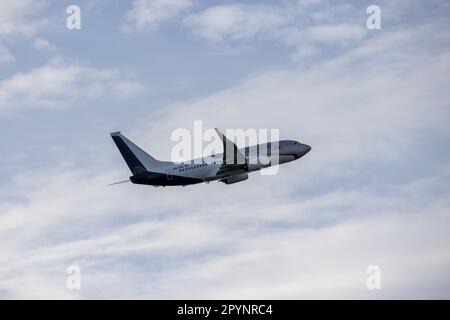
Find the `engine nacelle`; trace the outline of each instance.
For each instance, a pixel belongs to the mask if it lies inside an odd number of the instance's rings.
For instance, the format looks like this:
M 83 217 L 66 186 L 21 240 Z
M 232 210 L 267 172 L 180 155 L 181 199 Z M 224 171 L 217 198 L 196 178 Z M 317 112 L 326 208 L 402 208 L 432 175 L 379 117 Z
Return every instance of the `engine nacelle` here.
M 270 158 L 262 156 L 261 156 L 256 159 L 249 159 L 248 167 L 248 171 L 250 172 L 260 170 L 271 166 L 271 162 Z
M 231 184 L 247 180 L 249 177 L 248 173 L 242 173 L 244 174 L 240 174 L 228 177 L 220 180 L 220 181 L 225 183 L 226 184 Z

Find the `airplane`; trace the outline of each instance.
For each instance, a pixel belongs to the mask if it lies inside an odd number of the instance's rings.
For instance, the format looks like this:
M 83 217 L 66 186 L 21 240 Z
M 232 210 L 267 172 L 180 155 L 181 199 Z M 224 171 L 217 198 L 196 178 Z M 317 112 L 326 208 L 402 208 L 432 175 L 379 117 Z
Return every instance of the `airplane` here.
M 311 150 L 311 146 L 292 140 L 283 140 L 254 145 L 243 148 L 239 148 L 216 128 L 216 131 L 222 142 L 223 152 L 206 157 L 194 159 L 183 163 L 178 163 L 166 161 L 159 161 L 151 156 L 125 137 L 120 131 L 111 133 L 112 138 L 132 173 L 128 180 L 118 182 L 111 184 L 130 182 L 137 184 L 155 186 L 186 186 L 205 182 L 218 181 L 228 184 L 232 184 L 247 180 L 250 172 L 257 171 L 274 165 L 286 163 L 301 158 Z

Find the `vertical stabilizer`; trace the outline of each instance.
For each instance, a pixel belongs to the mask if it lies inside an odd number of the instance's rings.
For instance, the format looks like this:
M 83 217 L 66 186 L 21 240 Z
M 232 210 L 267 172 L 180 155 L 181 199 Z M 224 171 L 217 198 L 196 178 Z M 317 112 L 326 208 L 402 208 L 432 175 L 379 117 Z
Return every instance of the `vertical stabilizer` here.
M 157 168 L 161 166 L 161 162 L 152 157 L 140 148 L 135 144 L 129 140 L 119 132 L 113 132 L 111 136 L 116 145 L 128 166 L 133 174 L 134 175 L 140 174 L 147 171 L 152 171 L 152 170 L 157 172 Z

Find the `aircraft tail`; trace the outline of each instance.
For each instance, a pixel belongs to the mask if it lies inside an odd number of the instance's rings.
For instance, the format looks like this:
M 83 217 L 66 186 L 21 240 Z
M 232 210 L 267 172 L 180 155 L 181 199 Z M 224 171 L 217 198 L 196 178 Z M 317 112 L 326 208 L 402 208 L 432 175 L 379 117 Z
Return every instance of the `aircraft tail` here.
M 124 136 L 119 131 L 111 133 L 111 136 L 116 145 L 128 166 L 133 174 L 134 175 L 140 174 L 149 171 L 155 171 L 156 168 L 160 166 L 161 162 L 152 157 Z

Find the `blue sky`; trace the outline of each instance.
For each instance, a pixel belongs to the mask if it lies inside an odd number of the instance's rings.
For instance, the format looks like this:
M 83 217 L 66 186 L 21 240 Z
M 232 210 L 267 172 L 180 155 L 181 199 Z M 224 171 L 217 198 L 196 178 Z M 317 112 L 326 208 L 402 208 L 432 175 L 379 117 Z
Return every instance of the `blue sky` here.
M 0 3 L 0 131 L 3 137 L 0 151 L 0 296 L 4 298 L 437 298 L 450 297 L 449 211 L 450 168 L 449 137 L 450 5 L 445 1 L 335 1 L 313 0 L 269 2 L 241 1 L 230 2 L 177 0 L 95 1 L 53 1 L 7 0 Z M 181 188 L 150 188 L 124 184 L 108 188 L 107 184 L 130 176 L 108 133 L 119 129 L 155 157 L 168 160 L 173 143 L 169 137 L 176 128 L 193 129 L 194 120 L 202 120 L 205 127 L 280 129 L 280 138 L 299 140 L 313 147 L 307 157 L 281 167 L 277 176 L 252 175 L 248 181 L 229 186 L 218 183 Z M 82 274 L 82 290 L 69 290 L 66 286 L 66 267 L 79 264 Z M 366 289 L 367 265 L 381 266 L 383 290 Z M 66 29 L 66 7 L 73 3 L 81 7 L 81 30 Z M 366 29 L 367 7 L 372 4 L 380 5 L 382 30 Z

